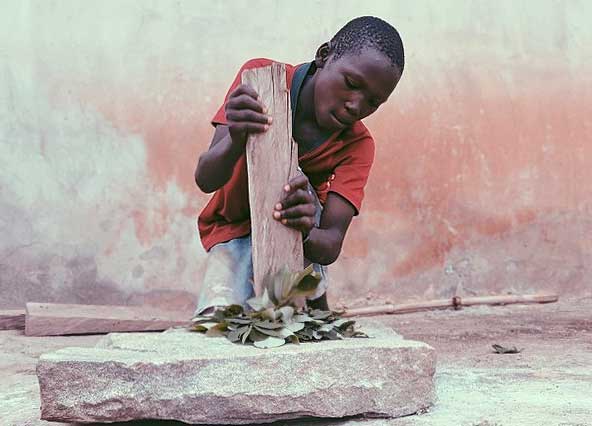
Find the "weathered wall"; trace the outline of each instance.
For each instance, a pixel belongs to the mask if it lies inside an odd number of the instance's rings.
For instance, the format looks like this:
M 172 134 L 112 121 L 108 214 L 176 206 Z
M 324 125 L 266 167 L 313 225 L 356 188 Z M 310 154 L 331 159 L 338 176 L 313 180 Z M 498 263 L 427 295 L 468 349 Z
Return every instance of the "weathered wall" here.
M 0 306 L 19 306 L 28 300 L 97 303 L 158 303 L 171 307 L 191 306 L 200 284 L 205 255 L 197 239 L 194 219 L 207 199 L 192 183 L 197 155 L 206 148 L 212 132 L 208 123 L 239 66 L 250 57 L 269 57 L 295 64 L 310 59 L 317 47 L 352 17 L 372 13 L 393 23 L 401 31 L 408 55 L 404 77 L 391 101 L 366 122 L 377 138 L 378 150 L 362 215 L 355 220 L 340 260 L 334 265 L 332 299 L 364 297 L 368 292 L 393 300 L 505 292 L 528 292 L 550 289 L 566 294 L 591 293 L 592 232 L 592 106 L 591 3 L 586 1 L 497 2 L 479 1 L 378 2 L 361 8 L 356 1 L 290 3 L 269 1 L 214 2 L 176 1 L 41 2 L 6 0 L 0 9 Z

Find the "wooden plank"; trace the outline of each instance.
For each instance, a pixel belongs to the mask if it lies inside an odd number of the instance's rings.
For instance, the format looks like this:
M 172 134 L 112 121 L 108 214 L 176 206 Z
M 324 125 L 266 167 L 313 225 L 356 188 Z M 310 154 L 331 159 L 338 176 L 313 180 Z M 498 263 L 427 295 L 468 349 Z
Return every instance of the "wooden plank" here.
M 85 305 L 69 304 L 36 303 L 26 303 L 25 335 L 33 336 L 67 335 L 76 334 L 99 334 L 113 332 L 146 331 L 162 331 L 174 326 L 184 326 L 190 324 L 191 313 L 187 312 L 183 313 L 159 310 L 151 307 L 131 306 Z
M 263 281 L 266 276 L 271 276 L 286 266 L 291 271 L 303 270 L 303 259 L 302 238 L 300 232 L 288 228 L 272 218 L 273 208 L 285 194 L 283 188 L 298 172 L 298 153 L 297 146 L 292 140 L 292 128 L 289 92 L 286 83 L 286 70 L 283 64 L 273 63 L 271 66 L 243 71 L 242 82 L 251 86 L 257 91 L 274 121 L 267 132 L 250 136 L 246 148 L 251 225 L 255 295 L 261 295 L 264 287 Z
M 22 309 L 18 310 L 0 310 L 0 330 L 23 329 L 25 328 L 25 310 Z
M 454 297 L 451 299 L 444 299 L 420 302 L 395 305 L 391 304 L 350 309 L 346 310 L 342 315 L 344 317 L 381 315 L 388 314 L 401 314 L 419 312 L 428 310 L 432 310 L 453 308 L 458 309 L 464 306 L 489 305 L 523 304 L 538 303 L 550 303 L 557 302 L 559 297 L 555 294 L 540 294 L 538 295 L 512 295 L 469 297 L 464 298 L 458 297 Z

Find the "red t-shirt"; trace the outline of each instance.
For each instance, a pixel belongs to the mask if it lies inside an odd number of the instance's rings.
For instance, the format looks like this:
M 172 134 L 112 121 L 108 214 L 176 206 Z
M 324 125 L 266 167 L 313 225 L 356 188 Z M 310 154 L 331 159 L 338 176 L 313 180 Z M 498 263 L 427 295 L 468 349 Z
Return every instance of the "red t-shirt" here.
M 364 195 L 364 190 L 373 161 L 375 149 L 374 141 L 368 130 L 360 120 L 348 128 L 335 133 L 319 146 L 299 157 L 299 164 L 318 194 L 321 203 L 326 202 L 328 192 L 335 192 L 347 200 L 354 206 L 356 216 L 359 212 Z M 246 157 L 244 153 L 239 159 L 229 181 L 222 187 L 218 189 L 200 214 L 198 220 L 198 228 L 204 248 L 209 251 L 214 245 L 251 234 Z M 241 83 L 242 70 L 269 66 L 274 61 L 267 59 L 253 59 L 243 64 L 226 95 L 225 103 L 230 93 Z M 226 124 L 224 103 L 211 120 L 213 125 Z M 288 89 L 291 88 L 296 67 L 285 63 Z

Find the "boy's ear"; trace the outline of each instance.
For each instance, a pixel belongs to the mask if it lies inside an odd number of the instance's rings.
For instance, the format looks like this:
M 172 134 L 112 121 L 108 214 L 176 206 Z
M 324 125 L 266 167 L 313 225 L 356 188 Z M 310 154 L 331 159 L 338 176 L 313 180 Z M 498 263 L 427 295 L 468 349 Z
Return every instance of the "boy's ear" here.
M 315 56 L 315 64 L 317 68 L 323 68 L 323 67 L 327 61 L 329 56 L 331 52 L 331 47 L 330 42 L 324 42 L 318 49 Z

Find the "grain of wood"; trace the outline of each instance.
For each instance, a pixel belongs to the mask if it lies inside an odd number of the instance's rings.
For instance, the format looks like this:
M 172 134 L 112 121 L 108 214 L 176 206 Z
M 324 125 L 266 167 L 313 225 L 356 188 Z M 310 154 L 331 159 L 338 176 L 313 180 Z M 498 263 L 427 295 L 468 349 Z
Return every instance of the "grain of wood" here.
M 290 229 L 273 219 L 273 208 L 284 196 L 283 188 L 298 172 L 298 155 L 297 146 L 292 140 L 292 130 L 290 100 L 286 82 L 285 65 L 274 63 L 270 66 L 249 70 L 242 72 L 242 82 L 251 86 L 260 96 L 263 103 L 268 109 L 268 114 L 273 117 L 273 122 L 267 132 L 249 136 L 246 148 L 250 210 L 255 294 L 262 295 L 265 277 L 271 276 L 285 267 L 293 271 L 302 270 L 303 262 L 302 238 L 300 232 Z
M 151 307 L 131 306 L 85 305 L 69 304 L 38 303 L 26 303 L 25 334 L 29 336 L 40 336 L 86 334 L 98 334 L 114 332 L 141 331 L 162 331 L 174 326 L 189 325 L 192 313 L 157 310 Z
M 17 310 L 0 310 L 0 330 L 23 329 L 25 328 L 25 310 L 21 309 Z

